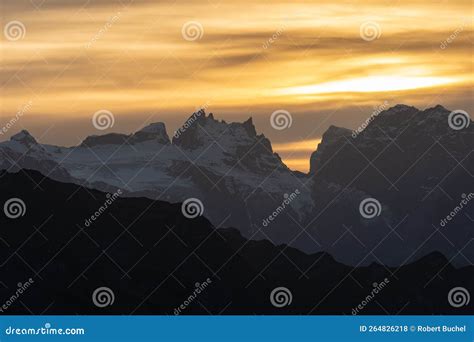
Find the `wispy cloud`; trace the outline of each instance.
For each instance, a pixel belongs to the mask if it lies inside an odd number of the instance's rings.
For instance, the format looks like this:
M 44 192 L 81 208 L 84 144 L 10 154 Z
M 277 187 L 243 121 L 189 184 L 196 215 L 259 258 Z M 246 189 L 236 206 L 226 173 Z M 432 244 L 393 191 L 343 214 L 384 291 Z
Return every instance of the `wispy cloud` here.
M 290 141 L 319 139 L 322 131 L 334 118 L 343 119 L 340 125 L 350 127 L 364 115 L 362 108 L 370 108 L 388 97 L 410 104 L 425 104 L 437 99 L 445 104 L 469 105 L 469 90 L 473 86 L 472 65 L 472 20 L 466 17 L 472 6 L 470 1 L 445 2 L 441 1 L 370 1 L 339 4 L 328 1 L 297 3 L 285 0 L 265 4 L 252 1 L 157 1 L 146 0 L 124 1 L 101 0 L 97 1 L 55 0 L 40 2 L 24 0 L 6 0 L 2 2 L 3 25 L 12 20 L 21 21 L 27 30 L 24 38 L 17 41 L 2 40 L 2 69 L 0 75 L 2 94 L 1 114 L 5 121 L 31 96 L 35 103 L 25 122 L 34 127 L 46 126 L 53 119 L 90 120 L 90 114 L 102 108 L 107 108 L 125 119 L 117 123 L 117 127 L 127 131 L 147 114 L 159 113 L 160 120 L 171 120 L 176 127 L 198 106 L 211 102 L 210 110 L 224 117 L 267 116 L 276 109 L 284 108 L 293 113 L 305 113 L 295 117 L 293 129 L 285 131 L 284 139 L 267 125 L 258 127 L 274 140 L 283 154 L 289 145 L 280 145 Z M 182 27 L 188 21 L 197 21 L 203 28 L 201 38 L 192 42 L 182 38 Z M 371 41 L 361 39 L 360 26 L 367 21 L 376 22 L 380 30 L 378 38 Z M 59 134 L 45 138 L 58 143 L 72 143 L 70 136 Z M 315 119 L 331 116 L 329 120 L 315 126 L 309 115 L 312 111 Z M 454 31 L 457 38 L 444 48 L 439 47 Z M 308 155 L 303 145 L 293 148 Z M 82 134 L 88 134 L 85 124 Z

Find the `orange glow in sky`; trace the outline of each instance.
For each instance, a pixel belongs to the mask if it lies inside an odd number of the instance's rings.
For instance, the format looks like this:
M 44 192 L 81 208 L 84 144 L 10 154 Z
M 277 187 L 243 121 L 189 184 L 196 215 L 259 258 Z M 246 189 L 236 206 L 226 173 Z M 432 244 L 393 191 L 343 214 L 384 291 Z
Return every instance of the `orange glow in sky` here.
M 252 115 L 258 131 L 269 137 L 275 150 L 291 168 L 307 171 L 311 153 L 330 124 L 354 129 L 384 100 L 393 105 L 404 103 L 422 108 L 440 103 L 450 109 L 472 110 L 472 43 L 473 39 L 472 2 L 468 0 L 452 1 L 307 1 L 299 2 L 284 0 L 276 2 L 232 1 L 159 1 L 137 0 L 132 2 L 57 0 L 34 4 L 28 0 L 3 0 L 2 4 L 1 93 L 0 124 L 5 125 L 27 102 L 31 105 L 14 128 L 0 139 L 6 139 L 21 129 L 29 129 L 41 142 L 68 145 L 76 144 L 90 134 L 98 134 L 91 125 L 91 117 L 97 110 L 106 109 L 115 114 L 115 126 L 107 131 L 130 132 L 154 121 L 165 121 L 170 135 L 196 108 L 204 106 L 219 119 L 242 122 Z M 281 108 L 291 113 L 293 120 L 291 128 L 279 132 L 269 124 L 270 113 Z M 17 39 L 5 36 L 5 27 L 14 20 L 24 24 L 24 34 Z

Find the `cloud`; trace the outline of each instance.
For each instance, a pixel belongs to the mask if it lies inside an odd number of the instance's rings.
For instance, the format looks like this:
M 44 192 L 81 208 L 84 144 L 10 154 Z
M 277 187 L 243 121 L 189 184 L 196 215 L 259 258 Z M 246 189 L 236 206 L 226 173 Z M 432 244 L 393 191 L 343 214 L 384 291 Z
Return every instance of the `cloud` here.
M 1 114 L 8 116 L 30 97 L 36 99 L 27 119 L 36 127 L 47 125 L 53 117 L 63 120 L 87 120 L 90 114 L 101 108 L 107 108 L 127 118 L 124 130 L 145 114 L 159 112 L 179 123 L 197 106 L 210 102 L 212 111 L 244 118 L 250 110 L 255 117 L 265 117 L 274 110 L 283 108 L 295 114 L 294 127 L 286 132 L 284 139 L 265 125 L 261 127 L 274 141 L 285 156 L 290 148 L 296 150 L 295 163 L 300 163 L 304 155 L 310 155 L 307 147 L 286 144 L 293 141 L 318 139 L 327 125 L 322 123 L 316 134 L 311 134 L 323 113 L 337 113 L 328 116 L 327 124 L 340 119 L 339 126 L 352 127 L 358 123 L 372 106 L 388 98 L 393 102 L 416 104 L 432 101 L 438 101 L 471 111 L 473 106 L 469 98 L 473 83 L 472 68 L 472 19 L 465 19 L 472 6 L 470 1 L 458 1 L 445 6 L 443 2 L 399 1 L 396 7 L 385 1 L 346 2 L 342 4 L 331 1 L 296 2 L 287 0 L 269 3 L 218 1 L 204 2 L 200 1 L 104 0 L 93 1 L 73 0 L 51 0 L 40 2 L 25 0 L 3 0 L 2 7 L 3 21 L 20 20 L 26 27 L 25 37 L 17 42 L 2 40 L 2 68 L 0 72 L 2 100 Z M 194 42 L 183 39 L 182 28 L 187 21 L 198 21 L 203 27 L 202 37 Z M 381 28 L 380 37 L 372 41 L 361 39 L 359 26 L 366 21 L 375 21 Z M 68 135 L 64 134 L 57 143 L 67 143 Z M 374 80 L 383 83 L 383 87 L 374 87 Z

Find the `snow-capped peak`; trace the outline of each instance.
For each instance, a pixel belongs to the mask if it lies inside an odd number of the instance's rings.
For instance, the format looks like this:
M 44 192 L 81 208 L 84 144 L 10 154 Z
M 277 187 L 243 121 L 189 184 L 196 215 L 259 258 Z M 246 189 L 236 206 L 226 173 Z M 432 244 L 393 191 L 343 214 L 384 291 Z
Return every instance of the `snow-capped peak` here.
M 155 122 L 157 123 L 152 123 L 138 131 L 136 132 L 155 133 L 166 133 L 166 131 L 165 124 L 161 122 Z
M 23 130 L 18 133 L 12 136 L 11 136 L 10 140 L 14 141 L 28 145 L 37 144 L 37 142 L 33 136 L 26 130 Z
M 164 123 L 160 122 L 155 122 L 157 123 L 152 123 L 138 131 L 133 134 L 130 139 L 132 143 L 137 143 L 150 140 L 153 140 L 161 144 L 170 144 L 170 139 L 166 131 L 166 127 Z
M 227 145 L 232 151 L 232 146 L 246 145 L 257 138 L 257 134 L 251 118 L 242 123 L 227 123 L 223 120 L 220 121 L 215 119 L 211 112 L 207 117 L 204 110 L 199 110 L 189 117 L 185 122 L 176 132 L 174 136 L 173 143 L 180 147 L 188 149 L 193 149 L 215 143 L 223 144 L 224 149 Z
M 42 145 L 36 141 L 36 139 L 26 130 L 21 130 L 19 133 L 15 134 L 10 137 L 10 141 L 4 142 L 4 146 L 10 148 L 12 151 L 19 152 L 26 155 L 33 156 L 39 159 L 48 158 L 48 154 Z

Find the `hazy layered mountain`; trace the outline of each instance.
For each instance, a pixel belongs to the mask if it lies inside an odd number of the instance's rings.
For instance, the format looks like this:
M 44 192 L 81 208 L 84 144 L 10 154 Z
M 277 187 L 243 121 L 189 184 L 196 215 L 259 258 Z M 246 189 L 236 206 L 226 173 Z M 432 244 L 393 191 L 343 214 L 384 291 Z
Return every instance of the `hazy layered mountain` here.
M 298 314 L 467 314 L 472 312 L 473 302 L 457 308 L 449 304 L 449 292 L 456 287 L 462 287 L 472 293 L 474 289 L 473 266 L 455 268 L 441 253 L 432 253 L 411 264 L 396 268 L 374 263 L 366 267 L 351 267 L 341 264 L 325 253 L 307 254 L 285 245 L 276 246 L 268 241 L 252 241 L 245 239 L 236 228 L 216 229 L 205 217 L 187 218 L 182 214 L 182 205 L 142 198 L 124 198 L 71 184 L 54 181 L 35 171 L 23 170 L 19 173 L 0 173 L 0 204 L 16 197 L 24 202 L 23 208 L 15 213 L 16 218 L 0 215 L 1 234 L 0 263 L 2 270 L 0 296 L 8 299 L 0 314 Z M 286 289 L 281 302 L 271 295 L 282 287 Z M 11 296 L 28 281 L 30 285 L 20 293 L 17 300 Z M 101 301 L 95 296 L 96 290 L 108 288 Z
M 99 136 L 88 136 L 80 145 L 68 148 L 48 145 L 37 145 L 41 152 L 30 148 L 30 135 L 25 131 L 0 144 L 1 151 L 10 151 L 12 144 L 17 154 L 11 157 L 19 166 L 37 170 L 56 179 L 70 181 L 104 190 L 122 189 L 127 195 L 148 197 L 170 201 L 183 201 L 191 196 L 203 201 L 205 214 L 216 226 L 222 224 L 236 226 L 247 236 L 253 235 L 261 225 L 263 217 L 271 214 L 284 198 L 284 194 L 290 194 L 302 186 L 301 174 L 289 170 L 272 148 L 270 141 L 263 135 L 258 135 L 251 119 L 243 123 L 228 123 L 214 119 L 213 115 L 198 111 L 191 116 L 192 124 L 183 126 L 174 136 L 171 144 L 163 123 L 154 123 L 130 135 L 112 133 Z M 287 211 L 296 219 L 300 219 L 301 213 L 310 211 L 312 199 L 309 192 L 305 192 Z M 292 221 L 288 216 L 281 216 L 282 222 L 278 224 L 288 230 Z M 287 232 L 276 229 L 280 242 L 288 240 Z M 28 160 L 38 161 L 38 165 L 48 162 L 50 166 L 38 167 Z M 254 237 L 264 237 L 257 232 Z M 60 170 L 62 177 L 55 177 Z
M 474 262 L 473 238 L 474 202 L 469 200 L 474 192 L 474 124 L 457 131 L 449 126 L 449 111 L 440 106 L 421 111 L 413 107 L 398 105 L 375 116 L 367 128 L 357 135 L 347 130 L 333 127 L 326 132 L 319 148 L 312 156 L 310 177 L 316 217 L 312 230 L 327 251 L 332 252 L 342 260 L 363 260 L 371 250 L 374 258 L 389 263 L 398 264 L 410 259 L 417 258 L 433 250 L 441 251 L 456 262 L 470 264 Z M 363 218 L 359 211 L 359 204 L 366 198 L 375 198 L 380 204 L 380 215 L 370 219 Z M 446 224 L 441 221 L 453 212 L 455 217 Z M 337 240 L 343 234 L 343 238 Z
M 467 196 L 474 192 L 474 124 L 457 131 L 448 125 L 449 111 L 440 106 L 421 111 L 413 107 L 398 105 L 371 117 L 369 125 L 357 134 L 347 129 L 331 126 L 324 134 L 321 143 L 311 157 L 311 168 L 308 176 L 289 170 L 272 148 L 270 141 L 262 134 L 258 134 L 251 119 L 241 123 L 225 123 L 201 111 L 194 113 L 170 139 L 163 123 L 154 123 L 133 134 L 109 134 L 88 137 L 78 146 L 68 148 L 39 144 L 25 130 L 0 145 L 3 156 L 2 168 L 12 171 L 22 168 L 34 169 L 54 179 L 83 185 L 106 191 L 114 191 L 119 188 L 128 196 L 139 196 L 179 203 L 189 198 L 198 198 L 203 204 L 204 214 L 216 227 L 235 226 L 247 239 L 268 239 L 276 244 L 287 244 L 309 253 L 326 250 L 342 263 L 365 266 L 375 261 L 398 266 L 434 251 L 440 251 L 458 265 L 473 264 L 473 205 L 469 201 L 444 228 L 439 223 Z M 360 205 L 366 198 L 374 198 L 379 205 L 378 214 L 369 219 L 360 214 Z

